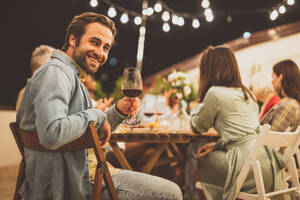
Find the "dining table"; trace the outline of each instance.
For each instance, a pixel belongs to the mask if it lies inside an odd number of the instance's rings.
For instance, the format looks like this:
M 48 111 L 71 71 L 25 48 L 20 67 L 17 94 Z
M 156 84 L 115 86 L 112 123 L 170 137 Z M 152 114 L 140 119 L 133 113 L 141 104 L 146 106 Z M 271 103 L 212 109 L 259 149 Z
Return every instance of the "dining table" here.
M 184 155 L 177 146 L 177 144 L 185 144 L 197 140 L 204 142 L 209 142 L 217 140 L 220 136 L 215 132 L 211 132 L 193 133 L 193 131 L 189 129 L 180 129 L 174 130 L 171 128 L 136 128 L 122 127 L 113 132 L 109 141 L 111 147 L 112 147 L 114 155 L 115 155 L 122 168 L 125 169 L 133 170 L 133 169 L 120 148 L 117 142 L 151 143 L 155 145 L 155 149 L 154 153 L 150 156 L 149 160 L 141 167 L 141 172 L 147 173 L 151 173 L 151 171 L 154 167 L 170 163 L 179 162 L 184 162 Z M 168 156 L 163 158 L 161 156 L 165 150 Z

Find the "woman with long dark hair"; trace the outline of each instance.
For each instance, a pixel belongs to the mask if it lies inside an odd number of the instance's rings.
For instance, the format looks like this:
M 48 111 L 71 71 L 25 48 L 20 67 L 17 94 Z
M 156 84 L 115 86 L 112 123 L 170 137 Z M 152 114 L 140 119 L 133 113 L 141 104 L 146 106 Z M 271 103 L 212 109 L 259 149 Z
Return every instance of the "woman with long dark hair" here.
M 271 129 L 275 131 L 284 131 L 288 129 L 295 130 L 298 125 L 300 125 L 300 75 L 299 68 L 295 62 L 291 60 L 283 60 L 273 66 L 273 72 L 272 76 L 273 78 L 272 83 L 275 90 L 282 99 L 282 100 L 266 113 L 265 117 L 261 121 L 262 124 L 266 124 L 266 123 L 271 125 Z
M 216 142 L 203 144 L 195 142 L 190 144 L 188 148 L 188 157 L 186 165 L 186 172 L 189 171 L 186 177 L 186 181 L 193 182 L 189 176 L 197 164 L 196 155 L 196 151 L 199 159 L 198 170 L 202 187 L 207 200 L 219 200 L 217 199 L 229 200 L 234 199 L 236 184 L 235 186 L 236 179 L 255 141 L 259 131 L 259 111 L 257 103 L 254 97 L 248 89 L 243 85 L 235 56 L 229 48 L 220 46 L 216 47 L 210 47 L 205 50 L 202 57 L 200 65 L 200 78 L 199 101 L 201 102 L 192 112 L 191 126 L 194 132 L 198 133 L 206 131 L 213 126 L 220 135 L 220 139 Z M 280 159 L 277 152 L 267 147 L 258 157 L 261 163 L 262 171 L 267 192 L 281 187 L 281 177 L 279 171 L 283 168 L 283 164 Z M 251 172 L 241 190 L 252 193 L 256 191 L 254 177 Z M 198 199 L 194 188 L 187 182 L 185 199 Z

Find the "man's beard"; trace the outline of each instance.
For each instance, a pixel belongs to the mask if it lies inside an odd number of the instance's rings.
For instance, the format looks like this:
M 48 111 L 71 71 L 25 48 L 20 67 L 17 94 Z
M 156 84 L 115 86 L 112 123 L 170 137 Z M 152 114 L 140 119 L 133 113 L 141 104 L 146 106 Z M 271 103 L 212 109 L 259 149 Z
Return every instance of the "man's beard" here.
M 73 52 L 73 56 L 72 56 L 73 58 L 80 67 L 87 72 L 94 73 L 96 72 L 92 70 L 89 69 L 92 68 L 96 68 L 98 69 L 100 64 L 99 64 L 96 66 L 91 66 L 91 68 L 87 62 L 87 56 L 85 52 L 80 52 L 76 47 Z M 77 52 L 77 56 L 76 54 Z

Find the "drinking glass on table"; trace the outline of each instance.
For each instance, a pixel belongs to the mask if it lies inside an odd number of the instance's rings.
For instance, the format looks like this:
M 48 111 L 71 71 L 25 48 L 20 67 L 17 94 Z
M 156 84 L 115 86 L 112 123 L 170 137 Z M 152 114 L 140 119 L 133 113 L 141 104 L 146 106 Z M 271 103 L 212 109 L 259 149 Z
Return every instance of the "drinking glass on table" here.
M 151 94 L 146 94 L 143 98 L 141 104 L 141 110 L 142 116 L 141 116 L 143 123 L 146 127 L 148 127 L 153 126 L 150 124 L 154 124 L 154 123 L 156 119 L 155 112 L 155 102 L 156 96 Z
M 143 99 L 142 102 L 141 109 L 144 116 L 143 117 L 143 121 L 145 125 L 150 127 L 151 128 L 157 128 L 161 126 L 159 125 L 167 126 L 166 121 L 168 121 L 168 120 L 171 115 L 171 109 L 167 106 L 165 101 L 166 101 L 165 97 L 161 95 L 156 95 L 146 94 Z
M 137 97 L 141 95 L 143 91 L 143 85 L 141 75 L 139 71 L 136 67 L 127 67 L 129 68 L 125 68 L 122 77 L 122 82 L 121 87 L 122 93 L 124 96 L 132 98 Z M 135 127 L 140 125 L 140 120 L 137 120 L 136 116 L 131 116 L 131 115 L 126 119 L 124 120 L 124 124 L 130 127 Z

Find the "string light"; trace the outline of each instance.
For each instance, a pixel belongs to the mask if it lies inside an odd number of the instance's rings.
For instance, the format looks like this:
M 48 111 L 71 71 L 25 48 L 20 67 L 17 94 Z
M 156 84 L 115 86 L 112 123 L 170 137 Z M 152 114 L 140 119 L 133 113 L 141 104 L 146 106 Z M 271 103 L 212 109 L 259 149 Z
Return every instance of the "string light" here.
M 178 17 L 178 24 L 179 26 L 183 26 L 185 22 L 183 17 Z
M 162 6 L 159 2 L 155 4 L 154 7 L 155 12 L 157 12 L 158 13 L 162 11 Z
M 149 16 L 153 15 L 154 11 L 155 10 L 151 7 L 148 7 L 146 10 L 146 15 Z
M 98 5 L 98 0 L 90 0 L 90 6 L 93 7 L 97 7 Z
M 208 22 L 212 22 L 214 20 L 214 16 L 212 15 L 208 15 L 207 17 L 206 15 L 206 19 Z
M 129 20 L 129 15 L 133 16 L 133 20 L 136 25 L 141 25 L 141 21 L 139 17 L 146 16 L 148 17 L 153 15 L 155 11 L 157 13 L 158 13 L 162 12 L 161 17 L 162 21 L 164 22 L 169 22 L 172 18 L 172 24 L 179 26 L 184 26 L 185 22 L 185 20 L 193 20 L 196 18 L 201 18 L 205 17 L 209 20 L 207 21 L 212 21 L 214 18 L 212 14 L 210 14 L 206 16 L 199 13 L 198 15 L 186 13 L 178 12 L 168 7 L 165 3 L 160 0 L 153 0 L 156 1 L 154 5 L 142 10 L 142 13 L 139 13 L 132 11 L 126 9 L 113 3 L 109 0 L 102 0 L 111 7 L 109 8 L 108 12 L 108 16 L 112 18 L 116 16 L 117 14 L 117 10 L 123 13 L 121 16 L 120 21 L 123 23 L 127 23 Z M 210 4 L 209 0 L 203 0 L 202 4 L 203 4 L 204 7 L 208 8 Z M 197 19 L 199 23 L 195 22 L 194 23 L 193 27 L 197 27 L 197 29 L 200 25 L 199 19 Z M 169 26 L 169 28 L 171 28 L 169 24 L 164 26 L 165 27 Z M 169 31 L 167 27 L 164 29 Z M 211 9 L 209 7 L 210 11 L 212 13 Z M 124 14 L 128 14 L 126 15 L 124 17 Z
M 140 25 L 142 22 L 142 18 L 140 16 L 136 16 L 134 19 L 134 23 L 137 25 Z
M 251 37 L 251 33 L 247 31 L 243 33 L 243 38 L 247 39 Z
M 147 9 L 143 9 L 142 11 L 142 15 L 147 15 Z
M 284 14 L 286 11 L 286 7 L 283 5 L 281 5 L 278 10 L 280 14 Z
M 196 29 L 200 27 L 200 20 L 204 19 L 208 22 L 212 22 L 215 17 L 212 9 L 210 6 L 210 0 L 201 0 L 201 5 L 203 10 L 197 14 L 194 13 L 178 12 L 168 7 L 164 1 L 160 0 L 154 0 L 146 2 L 154 7 L 148 6 L 144 7 L 141 13 L 126 9 L 118 5 L 111 2 L 111 0 L 103 0 L 103 2 L 110 6 L 108 10 L 108 15 L 111 19 L 117 16 L 117 11 L 121 13 L 120 21 L 125 24 L 129 22 L 129 16 L 131 16 L 134 23 L 138 26 L 142 24 L 143 19 L 151 16 L 155 14 L 161 13 L 161 20 L 163 21 L 163 25 L 162 29 L 166 32 L 170 31 L 171 27 L 169 22 L 171 19 L 172 25 L 179 26 L 184 26 L 186 20 L 192 21 L 191 26 Z M 287 12 L 287 5 L 291 6 L 295 4 L 295 0 L 281 0 L 282 2 L 273 7 L 269 12 L 269 16 L 272 21 L 276 20 L 280 14 L 283 14 Z M 217 16 L 225 15 L 227 17 L 227 21 L 231 23 L 232 19 L 230 15 L 229 18 L 225 12 L 218 11 Z M 255 10 L 249 10 L 243 13 L 250 13 L 267 12 L 265 10 L 261 9 Z M 90 6 L 94 7 L 98 6 L 98 0 L 90 0 Z M 230 12 L 233 15 L 242 13 L 237 11 Z M 152 19 L 158 19 L 156 18 L 151 18 Z
M 270 13 L 269 16 L 272 21 L 275 21 L 279 16 L 279 14 L 285 14 L 287 10 L 286 5 L 291 6 L 295 4 L 295 0 L 282 0 L 283 2 L 278 4 L 272 8 L 273 9 L 268 12 Z
M 200 23 L 198 19 L 193 19 L 192 25 L 194 29 L 195 28 L 196 29 L 200 27 Z
M 208 8 L 210 4 L 209 0 L 203 0 L 201 5 L 202 5 L 203 8 Z
M 170 15 L 168 11 L 164 11 L 162 14 L 162 17 L 163 21 L 167 22 L 168 21 L 170 20 Z
M 212 11 L 210 8 L 206 8 L 208 9 L 205 9 L 204 14 L 206 18 L 206 19 L 208 22 L 212 22 L 214 18 Z
M 178 25 L 179 23 L 179 19 L 177 15 L 173 15 L 172 18 L 172 22 L 174 25 Z
M 287 4 L 290 5 L 294 5 L 295 4 L 295 0 L 287 0 Z
M 163 31 L 165 32 L 169 32 L 170 31 L 170 27 L 168 23 L 164 23 L 162 27 Z
M 205 9 L 204 14 L 206 16 L 212 15 L 212 10 L 210 8 L 206 8 L 208 9 Z
M 117 14 L 117 13 L 114 7 L 110 7 L 108 10 L 108 15 L 110 18 L 114 18 Z
M 124 24 L 128 23 L 129 19 L 128 15 L 125 13 L 123 13 L 120 18 L 120 21 Z
M 270 18 L 272 21 L 276 20 L 279 14 L 277 10 L 273 10 L 270 14 Z

